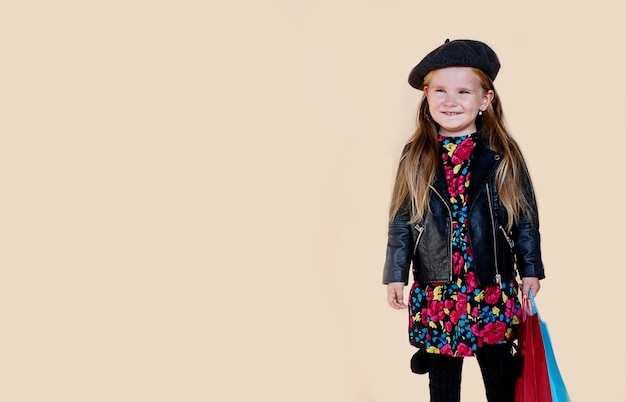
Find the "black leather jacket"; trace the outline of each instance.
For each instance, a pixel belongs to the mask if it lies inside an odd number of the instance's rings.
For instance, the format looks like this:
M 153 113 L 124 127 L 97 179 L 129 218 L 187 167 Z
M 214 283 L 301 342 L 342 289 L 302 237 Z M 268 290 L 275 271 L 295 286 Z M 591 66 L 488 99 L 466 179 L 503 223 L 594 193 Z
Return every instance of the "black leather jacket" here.
M 510 231 L 506 231 L 507 213 L 500 203 L 493 175 L 503 156 L 489 148 L 478 133 L 471 168 L 471 178 L 468 190 L 468 235 L 472 250 L 474 266 L 479 284 L 483 286 L 505 282 L 515 278 L 516 266 L 521 277 L 536 277 L 540 279 L 545 278 L 540 248 L 540 237 L 538 219 L 523 215 L 519 223 Z M 435 178 L 430 187 L 430 207 L 422 221 L 411 225 L 409 208 L 401 209 L 389 223 L 387 252 L 383 275 L 383 283 L 398 282 L 408 283 L 409 269 L 412 265 L 413 280 L 421 283 L 432 282 L 445 282 L 451 280 L 452 272 L 451 239 L 452 233 L 451 208 L 443 166 L 439 164 Z M 536 212 L 536 203 L 530 179 L 525 171 L 521 180 L 523 193 Z

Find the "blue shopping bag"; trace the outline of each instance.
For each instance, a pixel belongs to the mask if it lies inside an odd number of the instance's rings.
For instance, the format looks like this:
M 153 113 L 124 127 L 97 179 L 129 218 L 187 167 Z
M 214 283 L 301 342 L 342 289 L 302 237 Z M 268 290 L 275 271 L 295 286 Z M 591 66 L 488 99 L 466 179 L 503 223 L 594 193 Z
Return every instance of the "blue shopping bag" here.
M 532 310 L 538 314 L 539 320 L 548 368 L 548 373 L 551 392 L 553 402 L 571 402 L 563 379 L 557 364 L 548 329 L 547 324 L 542 320 L 531 292 L 529 292 L 529 297 L 531 304 Z

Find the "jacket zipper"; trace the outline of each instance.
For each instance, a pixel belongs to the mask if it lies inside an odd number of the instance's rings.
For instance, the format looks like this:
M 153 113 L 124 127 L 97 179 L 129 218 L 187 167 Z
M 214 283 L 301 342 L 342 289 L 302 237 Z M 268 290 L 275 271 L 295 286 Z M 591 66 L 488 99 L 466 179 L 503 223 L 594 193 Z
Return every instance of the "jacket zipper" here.
M 501 286 L 502 284 L 502 280 L 498 265 L 497 246 L 497 240 L 494 232 L 493 237 L 494 261 L 495 272 L 495 276 L 494 278 L 496 283 Z M 485 184 L 487 197 L 488 199 L 490 215 L 492 223 L 492 229 L 495 225 L 495 219 L 493 213 L 491 195 L 488 184 Z M 508 235 L 507 238 L 508 241 Z
M 499 228 L 503 234 L 510 248 L 514 260 L 514 264 L 513 268 L 514 276 L 517 277 L 518 275 L 515 253 L 514 252 L 514 242 L 506 231 L 502 225 L 500 225 Z
M 448 281 L 451 281 L 453 276 L 453 272 L 452 249 L 452 240 L 453 226 L 451 210 L 443 197 L 437 191 L 433 186 L 430 186 L 431 190 L 440 198 L 448 211 L 450 226 L 449 246 L 448 251 L 448 255 L 450 256 L 449 261 L 450 259 L 450 265 Z
M 514 247 L 514 243 L 512 239 L 511 239 L 501 224 L 499 227 L 499 228 L 502 232 L 510 248 L 513 249 Z
M 413 252 L 413 254 L 417 254 L 417 249 L 422 235 L 424 231 L 424 227 L 423 227 L 416 223 L 415 228 L 418 232 L 418 235 L 415 244 Z

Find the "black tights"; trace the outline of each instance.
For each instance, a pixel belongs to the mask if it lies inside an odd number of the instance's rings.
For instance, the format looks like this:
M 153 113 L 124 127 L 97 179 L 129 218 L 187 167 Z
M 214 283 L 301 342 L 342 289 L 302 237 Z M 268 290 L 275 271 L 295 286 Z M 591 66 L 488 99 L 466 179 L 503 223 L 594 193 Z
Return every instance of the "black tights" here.
M 480 367 L 487 396 L 488 402 L 513 402 L 515 378 L 509 371 L 503 369 L 503 363 L 510 355 L 510 345 L 485 345 L 476 352 L 476 357 Z M 460 390 L 463 359 L 444 355 L 432 355 L 429 373 L 430 402 L 460 402 Z

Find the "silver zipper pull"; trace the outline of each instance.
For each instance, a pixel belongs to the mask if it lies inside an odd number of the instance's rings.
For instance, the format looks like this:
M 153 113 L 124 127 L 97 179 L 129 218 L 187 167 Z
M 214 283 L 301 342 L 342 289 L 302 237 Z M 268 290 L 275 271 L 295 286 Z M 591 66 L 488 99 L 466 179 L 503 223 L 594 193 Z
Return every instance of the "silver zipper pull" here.
M 495 277 L 496 283 L 501 286 L 502 285 L 501 276 L 500 274 L 496 274 Z

